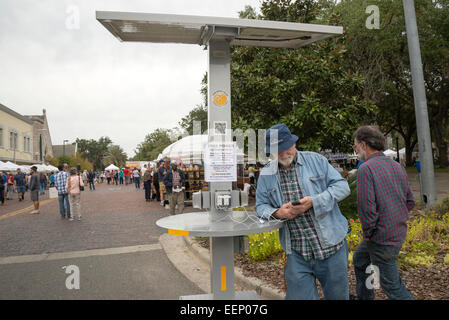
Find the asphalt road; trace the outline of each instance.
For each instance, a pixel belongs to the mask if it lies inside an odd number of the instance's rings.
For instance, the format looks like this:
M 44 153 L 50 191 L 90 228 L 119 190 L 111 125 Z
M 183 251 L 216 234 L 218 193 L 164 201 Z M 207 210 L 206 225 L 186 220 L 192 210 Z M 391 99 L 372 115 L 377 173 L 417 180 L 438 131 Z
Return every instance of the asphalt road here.
M 168 210 L 163 209 L 157 202 L 145 202 L 143 190 L 136 190 L 134 185 L 122 186 L 108 186 L 105 182 L 92 192 L 88 190 L 82 193 L 82 221 L 70 221 L 60 218 L 57 200 L 50 199 L 46 196 L 42 198 L 41 214 L 37 215 L 29 214 L 32 204 L 27 193 L 25 201 L 9 200 L 0 209 L 0 299 L 177 299 L 182 295 L 200 294 L 204 292 L 182 275 L 170 262 L 158 242 L 161 233 L 154 223 L 160 218 L 168 215 Z M 79 279 L 79 289 L 72 287 Z M 70 266 L 76 266 L 80 273 L 76 272 Z

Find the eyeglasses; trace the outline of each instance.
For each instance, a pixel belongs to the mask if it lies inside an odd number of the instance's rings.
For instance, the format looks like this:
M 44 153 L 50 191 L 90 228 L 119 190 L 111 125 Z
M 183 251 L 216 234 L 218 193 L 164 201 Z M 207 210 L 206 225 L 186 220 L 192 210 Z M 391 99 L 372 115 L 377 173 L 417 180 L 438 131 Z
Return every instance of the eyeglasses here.
M 357 143 L 359 144 L 355 143 L 352 147 L 353 150 L 356 151 L 358 145 L 362 144 L 361 143 Z

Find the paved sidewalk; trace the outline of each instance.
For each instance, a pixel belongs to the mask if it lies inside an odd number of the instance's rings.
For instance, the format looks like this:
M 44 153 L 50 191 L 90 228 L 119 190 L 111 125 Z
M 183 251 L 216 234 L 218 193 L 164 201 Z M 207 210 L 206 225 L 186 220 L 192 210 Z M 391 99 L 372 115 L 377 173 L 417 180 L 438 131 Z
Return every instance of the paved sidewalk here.
M 435 172 L 435 186 L 437 194 L 437 200 L 438 202 L 445 198 L 449 196 L 448 192 L 449 192 L 449 172 Z M 409 182 L 415 197 L 415 201 L 420 200 L 420 184 L 419 182 L 418 173 L 408 173 Z
M 98 186 L 96 191 L 85 190 L 81 195 L 82 221 L 70 221 L 60 217 L 57 199 L 44 199 L 41 203 L 40 214 L 29 214 L 32 203 L 29 199 L 29 194 L 25 196 L 26 201 L 11 200 L 4 206 L 0 208 L 0 299 L 177 299 L 182 295 L 203 294 L 202 290 L 176 269 L 170 262 L 158 241 L 161 234 L 155 223 L 159 219 L 168 215 L 168 211 L 160 206 L 158 202 L 145 202 L 143 189 L 136 190 L 134 185 L 124 186 L 110 186 L 103 184 Z M 76 265 L 80 272 L 80 289 L 69 290 L 66 286 L 67 275 L 66 268 L 71 265 Z

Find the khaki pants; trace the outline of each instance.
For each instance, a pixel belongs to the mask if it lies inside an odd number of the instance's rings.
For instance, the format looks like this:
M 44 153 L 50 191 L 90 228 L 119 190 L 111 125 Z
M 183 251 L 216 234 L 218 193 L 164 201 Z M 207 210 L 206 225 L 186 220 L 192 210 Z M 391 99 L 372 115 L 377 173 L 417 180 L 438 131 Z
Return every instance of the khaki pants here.
M 81 216 L 80 196 L 80 194 L 79 193 L 77 194 L 70 194 L 69 197 L 70 209 L 72 219 L 73 218 L 80 218 Z
M 182 192 L 173 192 L 169 195 L 170 213 L 172 215 L 176 214 L 175 213 L 175 208 L 177 203 L 178 207 L 178 214 L 182 214 L 184 209 L 184 191 L 180 191 Z
M 159 182 L 159 186 L 160 198 L 162 202 L 165 198 L 164 195 L 166 192 L 166 188 L 164 183 L 163 182 Z

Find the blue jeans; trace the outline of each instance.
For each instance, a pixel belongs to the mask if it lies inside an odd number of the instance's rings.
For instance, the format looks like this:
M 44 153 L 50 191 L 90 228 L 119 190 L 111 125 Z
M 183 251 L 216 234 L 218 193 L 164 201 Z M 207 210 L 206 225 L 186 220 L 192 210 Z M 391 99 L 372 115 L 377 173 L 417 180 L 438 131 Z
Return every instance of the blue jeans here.
M 45 188 L 46 190 L 45 186 L 46 187 L 44 183 L 42 181 L 40 184 L 40 192 L 41 194 L 45 194 Z
M 67 193 L 65 194 L 58 194 L 58 196 L 60 215 L 63 217 L 65 217 L 65 212 L 67 212 L 67 217 L 71 217 L 70 212 L 69 197 Z
M 140 179 L 139 177 L 135 177 L 134 180 L 136 188 L 136 189 L 140 189 Z
M 145 197 L 146 200 L 151 200 L 151 182 L 149 181 L 144 181 Z
M 366 270 L 370 264 L 378 268 L 379 274 L 379 282 L 382 289 L 389 299 L 396 300 L 413 300 L 413 298 L 406 288 L 400 277 L 396 261 L 401 248 L 377 244 L 373 242 L 363 240 L 359 245 L 353 255 L 353 261 L 356 278 L 356 290 L 358 299 L 363 300 L 374 300 L 374 290 L 372 286 L 374 276 L 371 275 L 370 269 Z M 367 278 L 371 276 L 371 280 Z
M 315 280 L 318 279 L 322 287 L 325 299 L 330 300 L 349 300 L 348 267 L 348 248 L 346 240 L 344 246 L 338 250 L 335 254 L 328 258 L 323 260 L 314 260 L 307 261 L 297 252 L 293 249 L 291 254 L 287 255 L 287 260 L 285 270 L 285 275 L 287 287 L 287 291 L 285 299 L 290 300 L 318 300 L 319 296 Z
M 95 190 L 95 185 L 93 181 L 89 181 L 89 190 L 93 190 L 91 189 Z

